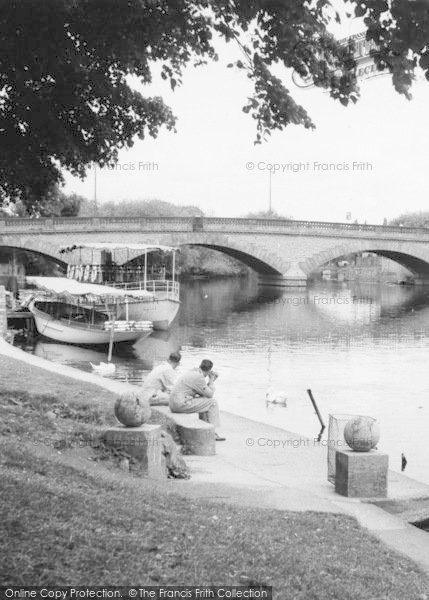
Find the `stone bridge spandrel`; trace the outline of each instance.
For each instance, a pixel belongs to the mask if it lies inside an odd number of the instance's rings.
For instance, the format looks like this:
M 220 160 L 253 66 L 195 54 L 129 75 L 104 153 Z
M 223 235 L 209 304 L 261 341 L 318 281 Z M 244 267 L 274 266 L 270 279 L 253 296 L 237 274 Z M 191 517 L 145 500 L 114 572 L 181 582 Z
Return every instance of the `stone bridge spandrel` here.
M 140 218 L 121 217 L 87 218 L 19 219 L 13 218 L 0 220 L 0 246 L 26 249 L 49 256 L 61 263 L 71 261 L 71 257 L 58 253 L 62 245 L 87 242 L 145 243 L 178 246 L 196 245 L 211 248 L 238 259 L 252 268 L 268 282 L 284 285 L 305 285 L 308 276 L 331 260 L 350 254 L 366 251 L 390 258 L 410 269 L 421 282 L 429 282 L 429 229 L 340 223 L 283 220 L 186 217 L 144 217 Z

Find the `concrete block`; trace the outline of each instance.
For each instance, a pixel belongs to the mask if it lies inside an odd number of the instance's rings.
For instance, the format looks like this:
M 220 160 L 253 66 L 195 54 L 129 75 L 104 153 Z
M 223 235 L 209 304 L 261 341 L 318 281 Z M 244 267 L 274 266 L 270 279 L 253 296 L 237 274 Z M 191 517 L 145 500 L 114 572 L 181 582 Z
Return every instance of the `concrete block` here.
M 166 477 L 166 471 L 162 461 L 162 450 L 161 429 L 161 425 L 144 424 L 138 427 L 126 427 L 122 425 L 111 428 L 104 433 L 104 443 L 108 446 L 125 452 L 134 458 L 137 462 L 138 470 L 148 477 L 158 479 Z
M 215 433 L 214 426 L 210 424 L 202 422 L 205 425 L 196 427 L 195 428 L 194 423 L 179 418 L 176 422 L 177 429 L 180 439 L 183 453 L 204 456 L 216 455 L 215 442 Z
M 162 406 L 156 406 L 151 410 L 161 412 L 175 427 L 182 446 L 182 450 L 184 454 L 188 454 L 204 456 L 216 455 L 215 440 L 215 430 L 214 425 L 208 423 L 198 418 L 198 413 L 187 414 L 181 413 L 172 413 L 168 407 Z
M 367 452 L 358 452 L 351 450 L 336 450 L 335 461 L 336 461 L 335 488 L 336 493 L 349 497 L 374 498 L 382 498 L 387 496 L 388 455 L 375 450 Z

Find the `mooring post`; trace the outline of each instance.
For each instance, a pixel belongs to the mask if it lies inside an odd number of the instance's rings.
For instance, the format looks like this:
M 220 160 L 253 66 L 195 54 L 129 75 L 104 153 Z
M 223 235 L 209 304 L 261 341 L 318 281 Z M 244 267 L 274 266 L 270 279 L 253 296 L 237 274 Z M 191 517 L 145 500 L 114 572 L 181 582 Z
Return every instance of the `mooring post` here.
M 6 297 L 6 292 L 4 286 L 0 286 L 0 337 L 5 337 L 7 332 L 7 318 Z
M 318 437 L 318 441 L 320 441 L 323 433 L 325 429 L 325 425 L 317 405 L 312 393 L 312 389 L 307 389 L 307 392 L 317 415 L 321 426 L 321 430 Z

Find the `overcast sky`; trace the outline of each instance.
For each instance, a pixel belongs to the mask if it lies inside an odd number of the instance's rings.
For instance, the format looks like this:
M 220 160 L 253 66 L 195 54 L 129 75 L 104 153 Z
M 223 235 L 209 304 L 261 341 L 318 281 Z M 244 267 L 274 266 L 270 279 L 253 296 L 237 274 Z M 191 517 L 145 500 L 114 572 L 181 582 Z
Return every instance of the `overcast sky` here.
M 99 201 L 155 198 L 175 203 L 197 205 L 211 216 L 240 216 L 268 208 L 269 173 L 266 165 L 275 163 L 281 166 L 272 179 L 272 207 L 280 213 L 298 219 L 345 221 L 347 213 L 360 222 L 379 223 L 406 211 L 427 210 L 429 103 L 429 83 L 420 75 L 412 91 L 414 99 L 410 102 L 395 92 L 389 75 L 361 81 L 361 100 L 346 108 L 331 99 L 327 93 L 314 88 L 303 89 L 295 85 L 286 71 L 280 72 L 293 97 L 306 108 L 316 125 L 314 132 L 292 125 L 282 132 L 273 134 L 269 142 L 255 147 L 255 121 L 241 110 L 252 90 L 244 72 L 226 68 L 226 64 L 240 57 L 239 49 L 233 44 L 219 44 L 220 61 L 195 69 L 191 67 L 184 73 L 183 86 L 174 92 L 158 77 L 153 85 L 139 88 L 144 95 L 161 95 L 178 118 L 177 133 L 162 131 L 157 139 L 137 140 L 133 149 L 120 151 L 118 168 L 97 170 L 97 197 Z M 94 198 L 94 175 L 91 171 L 84 183 L 66 174 L 66 190 Z M 360 23 L 345 22 L 335 33 L 341 37 L 364 30 Z M 348 170 L 315 168 L 315 163 L 348 164 Z M 308 168 L 292 172 L 287 163 L 309 163 Z M 353 162 L 366 164 L 364 171 L 353 167 Z M 253 163 L 253 169 L 249 169 L 247 163 Z

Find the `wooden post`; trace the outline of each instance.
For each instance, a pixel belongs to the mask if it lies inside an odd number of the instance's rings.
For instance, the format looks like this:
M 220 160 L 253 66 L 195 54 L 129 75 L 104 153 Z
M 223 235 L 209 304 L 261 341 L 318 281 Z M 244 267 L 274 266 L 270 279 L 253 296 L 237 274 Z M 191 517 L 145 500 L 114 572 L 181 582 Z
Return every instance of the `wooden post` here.
M 172 269 L 172 279 L 173 287 L 174 289 L 175 275 L 175 264 L 176 254 L 176 250 L 173 250 L 173 254 Z
M 114 338 L 114 324 L 115 322 L 113 317 L 110 334 L 110 336 L 108 353 L 108 357 L 107 362 L 110 363 L 112 359 L 113 344 Z
M 4 338 L 7 332 L 7 318 L 6 297 L 5 286 L 0 286 L 0 336 Z
M 317 415 L 321 426 L 321 430 L 318 437 L 318 441 L 320 441 L 323 433 L 325 429 L 325 425 L 315 400 L 313 396 L 312 391 L 311 389 L 307 389 L 307 392 Z

